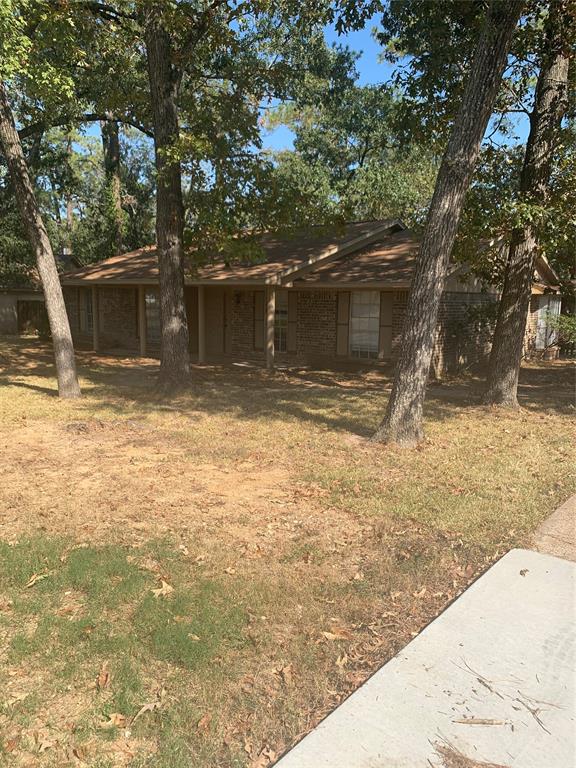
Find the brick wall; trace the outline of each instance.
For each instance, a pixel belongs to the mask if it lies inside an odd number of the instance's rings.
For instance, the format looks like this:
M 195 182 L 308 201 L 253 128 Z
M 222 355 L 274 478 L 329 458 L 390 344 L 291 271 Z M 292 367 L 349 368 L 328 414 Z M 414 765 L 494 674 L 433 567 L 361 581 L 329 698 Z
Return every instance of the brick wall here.
M 139 344 L 137 322 L 137 287 L 99 287 L 98 291 L 99 301 L 99 314 L 100 346 L 101 350 L 123 350 L 133 352 L 139 351 Z M 92 334 L 81 333 L 79 324 L 78 287 L 65 286 L 63 292 L 70 325 L 74 341 L 81 346 L 91 346 L 93 339 Z
M 447 292 L 442 295 L 430 372 L 437 378 L 448 372 L 452 372 L 486 363 L 488 359 L 496 317 L 495 313 L 497 297 L 491 294 Z
M 442 297 L 432 362 L 432 373 L 437 376 L 485 362 L 489 353 L 493 323 L 484 313 L 475 312 L 474 308 L 495 303 L 495 295 L 477 293 L 445 292 Z M 337 291 L 328 289 L 297 291 L 296 354 L 277 354 L 278 361 L 289 363 L 312 361 L 318 358 L 336 359 L 337 308 Z M 137 289 L 133 287 L 100 287 L 99 292 L 99 320 L 101 349 L 138 351 L 137 308 Z M 253 290 L 234 290 L 231 299 L 232 324 L 231 333 L 231 352 L 233 357 L 263 361 L 266 352 L 254 349 L 254 319 L 255 303 Z M 392 313 L 392 357 L 397 357 L 402 341 L 402 329 L 408 295 L 408 291 L 394 291 Z M 91 344 L 91 337 L 80 334 L 78 319 L 78 291 L 76 287 L 65 286 L 64 295 L 74 340 L 81 345 Z M 527 323 L 525 353 L 532 348 L 536 331 L 538 298 L 533 296 Z
M 539 300 L 539 296 L 533 295 L 531 297 L 527 320 L 526 329 L 524 339 L 523 353 L 525 357 L 530 357 L 536 355 L 536 341 L 538 318 Z
M 398 355 L 401 342 L 403 325 L 408 297 L 408 291 L 395 291 L 393 295 L 392 316 L 392 358 L 397 357 Z
M 81 348 L 91 348 L 93 343 L 93 335 L 87 333 L 80 328 L 80 317 L 79 294 L 80 290 L 86 290 L 90 292 L 91 288 L 83 289 L 68 286 L 63 288 L 63 294 L 67 312 L 73 340 L 76 345 Z
M 297 307 L 296 355 L 298 358 L 336 357 L 337 305 L 337 293 L 333 290 L 305 290 L 298 292 Z
M 137 307 L 137 287 L 104 287 L 99 289 L 99 311 L 100 333 L 100 345 L 102 349 L 115 348 L 131 351 L 139 351 Z
M 266 356 L 264 350 L 254 350 L 254 313 L 255 307 L 254 290 L 234 290 L 232 297 L 232 308 L 231 349 L 232 355 L 247 359 L 262 359 Z
M 336 348 L 336 326 L 337 296 L 335 291 L 329 290 L 298 291 L 297 310 L 296 354 L 277 353 L 278 362 L 294 362 L 298 360 L 304 361 L 318 357 L 334 357 Z M 254 335 L 255 309 L 254 290 L 239 290 L 232 293 L 232 356 L 262 361 L 265 357 L 265 350 L 254 350 Z
M 72 335 L 75 338 L 79 331 L 79 319 L 78 296 L 78 289 L 75 287 L 63 287 L 63 295 L 65 303 Z

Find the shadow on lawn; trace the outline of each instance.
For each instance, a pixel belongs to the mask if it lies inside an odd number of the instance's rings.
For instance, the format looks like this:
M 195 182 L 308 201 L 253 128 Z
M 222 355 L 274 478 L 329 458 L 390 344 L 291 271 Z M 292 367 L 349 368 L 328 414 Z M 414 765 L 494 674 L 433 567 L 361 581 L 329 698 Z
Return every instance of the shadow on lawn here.
M 91 397 L 86 407 L 92 412 L 99 407 L 93 400 L 102 399 L 102 407 L 122 414 L 135 405 L 145 411 L 175 410 L 179 412 L 234 413 L 244 418 L 267 418 L 290 417 L 365 436 L 372 434 L 383 411 L 392 383 L 391 368 L 360 371 L 311 371 L 304 368 L 279 370 L 273 373 L 251 365 L 226 365 L 194 366 L 190 391 L 167 400 L 154 392 L 159 366 L 158 361 L 97 355 L 82 351 L 77 354 L 80 377 L 89 382 Z M 9 343 L 0 355 L 0 386 L 17 386 L 53 396 L 57 395 L 54 368 L 49 347 L 38 341 L 26 339 Z M 522 407 L 561 413 L 574 412 L 573 384 L 575 367 L 566 361 L 552 363 L 531 365 L 522 369 L 519 396 Z M 467 377 L 442 384 L 430 383 L 425 412 L 428 419 L 440 421 L 453 416 L 455 408 L 480 405 L 483 382 L 480 378 Z M 43 386 L 38 380 L 48 378 L 53 386 Z

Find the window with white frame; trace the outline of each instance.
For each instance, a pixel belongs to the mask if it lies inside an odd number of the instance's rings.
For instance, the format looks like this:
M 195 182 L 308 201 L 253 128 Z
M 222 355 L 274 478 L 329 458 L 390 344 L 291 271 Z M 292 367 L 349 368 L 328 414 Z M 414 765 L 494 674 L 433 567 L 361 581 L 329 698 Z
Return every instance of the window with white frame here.
M 361 358 L 377 358 L 378 354 L 379 340 L 380 296 L 378 291 L 351 291 L 350 310 L 349 342 L 350 356 Z
M 160 313 L 159 292 L 152 290 L 147 290 L 145 294 L 146 337 L 147 343 L 151 346 L 159 345 L 161 336 Z
M 79 324 L 81 333 L 92 334 L 93 332 L 93 317 L 92 294 L 91 288 L 79 288 Z
M 274 341 L 275 352 L 287 352 L 287 346 L 288 310 L 288 292 L 285 290 L 280 290 L 276 291 L 275 306 Z

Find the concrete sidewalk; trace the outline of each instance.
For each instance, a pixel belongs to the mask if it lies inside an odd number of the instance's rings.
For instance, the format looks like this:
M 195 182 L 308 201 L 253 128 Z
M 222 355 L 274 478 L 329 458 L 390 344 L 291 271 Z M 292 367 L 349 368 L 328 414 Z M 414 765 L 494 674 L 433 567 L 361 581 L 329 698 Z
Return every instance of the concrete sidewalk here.
M 548 518 L 537 529 L 534 539 L 534 548 L 539 551 L 576 562 L 576 494 L 562 505 Z
M 513 550 L 500 560 L 418 636 L 277 763 L 278 768 L 576 768 L 576 637 L 574 617 L 576 602 L 576 564 L 533 551 Z

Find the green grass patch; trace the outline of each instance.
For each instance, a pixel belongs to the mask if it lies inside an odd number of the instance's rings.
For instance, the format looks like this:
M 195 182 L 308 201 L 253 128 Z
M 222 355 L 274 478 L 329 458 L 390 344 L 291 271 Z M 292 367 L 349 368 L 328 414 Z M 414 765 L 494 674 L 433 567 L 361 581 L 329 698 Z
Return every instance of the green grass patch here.
M 152 595 L 146 596 L 134 613 L 134 630 L 138 639 L 157 659 L 193 669 L 209 661 L 222 644 L 240 648 L 245 642 L 241 632 L 246 618 L 242 609 L 230 605 L 227 594 L 216 582 L 200 581 L 191 589 L 179 590 L 164 600 L 158 600 Z

